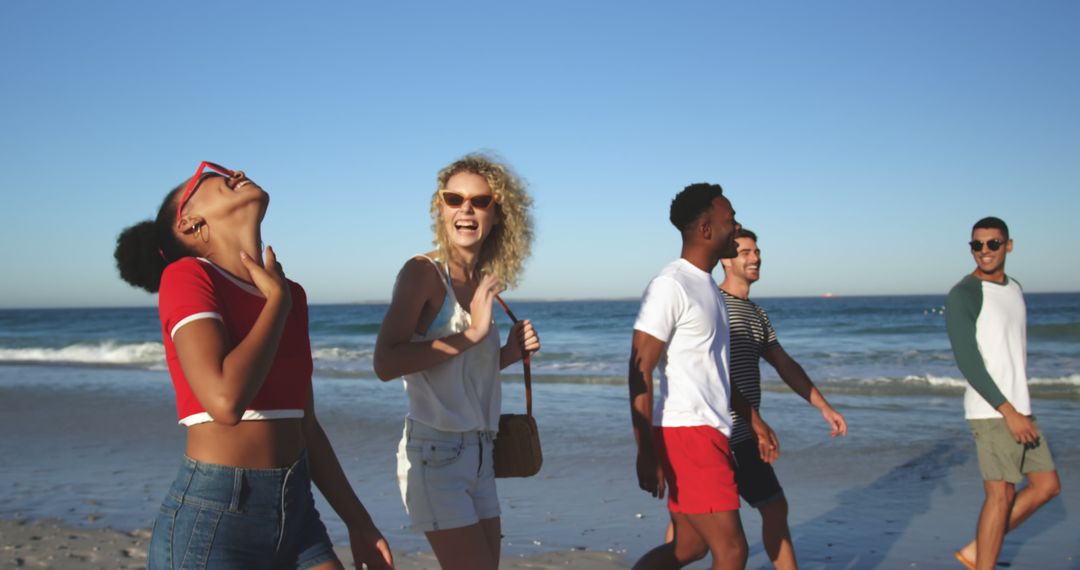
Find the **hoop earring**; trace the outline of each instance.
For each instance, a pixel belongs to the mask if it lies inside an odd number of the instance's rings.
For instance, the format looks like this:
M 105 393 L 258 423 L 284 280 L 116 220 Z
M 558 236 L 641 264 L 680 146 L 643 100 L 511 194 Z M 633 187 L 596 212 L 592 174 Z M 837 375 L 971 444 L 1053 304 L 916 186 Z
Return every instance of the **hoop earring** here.
M 210 231 L 205 224 L 198 225 L 198 234 L 203 243 L 208 243 Z M 204 235 L 203 228 L 207 228 L 206 232 Z

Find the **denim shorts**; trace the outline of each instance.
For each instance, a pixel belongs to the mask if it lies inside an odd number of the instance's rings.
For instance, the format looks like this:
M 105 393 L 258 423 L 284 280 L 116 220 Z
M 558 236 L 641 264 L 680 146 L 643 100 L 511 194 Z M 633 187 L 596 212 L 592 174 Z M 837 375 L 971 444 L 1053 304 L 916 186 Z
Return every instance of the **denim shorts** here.
M 314 506 L 306 451 L 291 467 L 271 469 L 247 469 L 199 462 L 186 457 L 155 521 L 149 551 L 148 568 L 152 570 L 260 568 L 273 569 L 306 569 L 337 559 L 325 527 Z
M 413 530 L 428 532 L 470 526 L 484 519 L 497 518 L 500 514 L 494 475 L 493 460 L 494 431 L 447 432 L 407 419 L 398 451 L 398 480 L 403 499 Z

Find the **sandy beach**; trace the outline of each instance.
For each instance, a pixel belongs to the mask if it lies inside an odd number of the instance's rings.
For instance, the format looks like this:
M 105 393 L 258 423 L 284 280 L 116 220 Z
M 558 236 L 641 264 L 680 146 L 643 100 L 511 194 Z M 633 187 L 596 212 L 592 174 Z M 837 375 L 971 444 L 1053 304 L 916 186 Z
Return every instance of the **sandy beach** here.
M 0 526 L 0 567 L 120 570 L 145 568 L 147 559 L 146 549 L 150 536 L 150 529 L 140 529 L 127 534 L 109 529 L 79 529 L 71 528 L 58 521 L 44 521 L 24 522 L 2 520 Z M 588 570 L 612 570 L 625 568 L 619 556 L 613 554 L 576 552 L 555 552 L 526 558 L 505 558 L 501 568 L 538 570 L 569 568 L 580 568 Z M 398 554 L 395 567 L 402 570 L 438 570 L 438 565 L 431 553 Z M 346 548 L 338 547 L 337 552 L 347 567 L 351 567 L 351 557 Z
M 162 371 L 24 366 L 0 366 L 0 458 L 0 567 L 97 568 L 143 568 L 150 523 L 179 461 L 184 431 L 174 423 L 170 388 Z M 832 402 L 847 415 L 853 433 L 844 441 L 830 441 L 813 410 L 792 394 L 769 393 L 766 414 L 782 438 L 782 457 L 776 468 L 791 502 L 790 523 L 802 568 L 958 568 L 951 553 L 971 536 L 982 493 L 972 444 L 955 397 L 835 396 Z M 499 482 L 504 524 L 504 568 L 628 568 L 640 555 L 660 542 L 666 519 L 663 504 L 637 490 L 633 472 L 633 446 L 622 386 L 542 385 L 537 391 L 538 418 L 545 447 L 545 468 L 534 478 Z M 365 380 L 316 379 L 318 413 L 356 489 L 390 541 L 401 568 L 437 568 L 423 537 L 409 531 L 394 478 L 393 455 L 405 406 L 400 386 Z M 1001 560 L 1015 567 L 1080 568 L 1080 493 L 1078 404 L 1071 400 L 1038 400 L 1035 405 L 1054 450 L 1065 492 L 1006 540 Z M 770 567 L 761 545 L 756 512 L 742 509 L 750 550 L 749 569 Z M 344 527 L 320 497 L 320 509 L 336 544 L 344 546 Z M 508 384 L 510 399 L 520 386 Z

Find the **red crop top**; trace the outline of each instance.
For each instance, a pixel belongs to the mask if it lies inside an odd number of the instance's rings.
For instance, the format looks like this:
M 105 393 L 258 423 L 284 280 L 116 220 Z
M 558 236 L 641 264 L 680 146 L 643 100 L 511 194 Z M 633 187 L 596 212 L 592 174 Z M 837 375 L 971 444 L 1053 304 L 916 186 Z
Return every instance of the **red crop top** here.
M 172 339 L 180 328 L 193 321 L 206 318 L 216 318 L 224 324 L 230 349 L 247 335 L 265 304 L 265 299 L 258 289 L 233 277 L 206 259 L 188 257 L 170 264 L 163 273 L 159 294 L 159 311 L 168 366 L 176 394 L 179 423 L 186 426 L 213 421 L 195 396 L 184 374 Z M 242 416 L 242 420 L 263 420 L 303 417 L 310 389 L 313 366 L 308 331 L 308 311 L 305 292 L 299 284 L 288 280 L 291 291 L 292 305 L 274 360 L 261 388 Z

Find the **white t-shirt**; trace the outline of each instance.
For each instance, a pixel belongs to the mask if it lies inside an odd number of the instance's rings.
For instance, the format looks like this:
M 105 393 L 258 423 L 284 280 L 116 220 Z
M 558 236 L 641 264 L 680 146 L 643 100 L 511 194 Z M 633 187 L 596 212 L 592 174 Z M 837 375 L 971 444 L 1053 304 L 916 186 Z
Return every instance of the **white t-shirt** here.
M 634 328 L 667 343 L 658 363 L 659 394 L 655 401 L 653 425 L 665 427 L 711 426 L 730 437 L 732 422 L 730 411 L 729 334 L 727 310 L 720 290 L 710 273 L 703 271 L 681 257 L 667 266 L 650 282 L 644 294 Z

